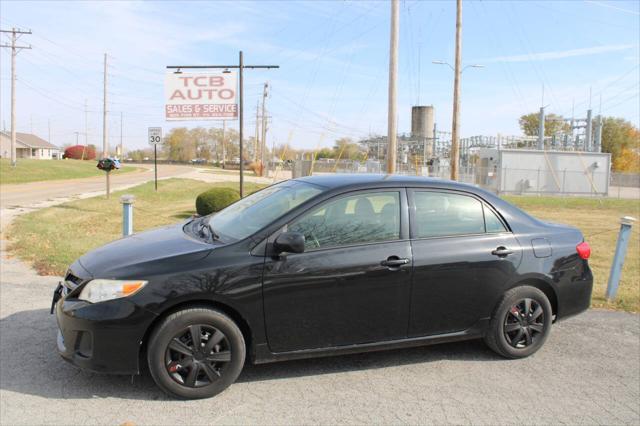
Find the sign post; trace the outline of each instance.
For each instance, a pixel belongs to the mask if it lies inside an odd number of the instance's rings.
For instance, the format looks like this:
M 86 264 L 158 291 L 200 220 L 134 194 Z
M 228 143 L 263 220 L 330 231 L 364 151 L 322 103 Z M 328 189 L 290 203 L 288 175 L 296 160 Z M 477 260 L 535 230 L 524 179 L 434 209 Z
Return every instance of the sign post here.
M 244 65 L 243 54 L 240 50 L 238 65 L 172 65 L 165 68 L 177 70 L 172 74 L 167 74 L 165 80 L 165 119 L 170 120 L 238 119 L 240 173 L 239 186 L 240 198 L 244 195 L 243 175 L 244 170 L 243 157 L 243 70 L 248 69 L 265 69 L 280 68 L 276 65 Z M 222 74 L 183 73 L 182 69 L 198 70 L 213 69 L 223 69 Z M 238 69 L 238 75 L 234 72 L 229 69 Z M 236 101 L 236 86 L 238 90 L 238 95 Z
M 162 127 L 149 127 L 148 132 L 149 144 L 154 147 L 154 178 L 155 192 L 158 188 L 157 169 L 157 145 L 161 142 L 162 138 Z

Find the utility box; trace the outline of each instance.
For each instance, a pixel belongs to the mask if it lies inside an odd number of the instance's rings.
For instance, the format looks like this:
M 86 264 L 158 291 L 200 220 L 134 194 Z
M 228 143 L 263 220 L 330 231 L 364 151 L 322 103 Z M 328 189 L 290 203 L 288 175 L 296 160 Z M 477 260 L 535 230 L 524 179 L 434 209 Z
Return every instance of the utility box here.
M 610 169 L 611 165 L 609 153 L 586 152 L 578 151 L 554 151 L 511 149 L 484 148 L 479 150 L 476 159 L 476 168 L 475 183 L 484 188 L 500 194 L 536 194 L 597 195 L 604 196 L 608 195 L 610 178 Z

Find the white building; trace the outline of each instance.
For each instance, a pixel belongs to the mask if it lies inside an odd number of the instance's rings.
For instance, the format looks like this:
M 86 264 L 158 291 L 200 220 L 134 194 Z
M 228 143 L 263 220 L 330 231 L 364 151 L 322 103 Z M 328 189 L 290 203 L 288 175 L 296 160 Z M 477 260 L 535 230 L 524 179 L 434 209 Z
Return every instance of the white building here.
M 17 158 L 41 159 L 62 159 L 62 153 L 60 148 L 52 144 L 37 136 L 32 134 L 16 132 L 16 154 Z M 11 136 L 10 132 L 1 131 L 0 134 L 0 158 L 11 158 Z

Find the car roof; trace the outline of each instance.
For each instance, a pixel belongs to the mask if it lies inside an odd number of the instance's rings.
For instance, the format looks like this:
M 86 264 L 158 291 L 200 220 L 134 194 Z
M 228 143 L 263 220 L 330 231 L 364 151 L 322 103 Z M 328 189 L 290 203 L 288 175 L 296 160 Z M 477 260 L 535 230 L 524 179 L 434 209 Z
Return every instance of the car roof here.
M 477 186 L 439 178 L 416 176 L 373 174 L 363 173 L 361 174 L 332 174 L 316 175 L 298 178 L 293 181 L 306 182 L 324 187 L 331 192 L 352 189 L 363 189 L 379 187 L 417 187 L 463 191 L 474 194 L 483 199 L 499 211 L 512 228 L 517 227 L 521 232 L 543 224 L 539 220 L 531 216 L 495 194 Z
M 361 174 L 324 174 L 308 176 L 295 179 L 293 180 L 306 182 L 332 189 L 346 188 L 355 187 L 360 188 L 368 186 L 376 186 L 381 183 L 384 186 L 407 186 L 430 187 L 454 189 L 459 189 L 474 192 L 485 192 L 476 186 L 438 178 L 417 176 L 411 176 L 388 174 L 375 174 L 363 173 Z

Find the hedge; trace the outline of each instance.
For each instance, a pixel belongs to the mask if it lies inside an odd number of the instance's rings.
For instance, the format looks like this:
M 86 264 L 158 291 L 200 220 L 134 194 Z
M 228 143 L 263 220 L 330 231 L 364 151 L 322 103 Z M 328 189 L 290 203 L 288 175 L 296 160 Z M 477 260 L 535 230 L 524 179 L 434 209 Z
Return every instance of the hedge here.
M 64 158 L 75 159 L 94 160 L 96 157 L 95 147 L 91 146 L 76 145 L 66 148 L 64 152 Z
M 221 210 L 240 199 L 240 195 L 237 190 L 230 188 L 213 188 L 198 195 L 196 199 L 196 210 L 199 215 L 204 216 Z

